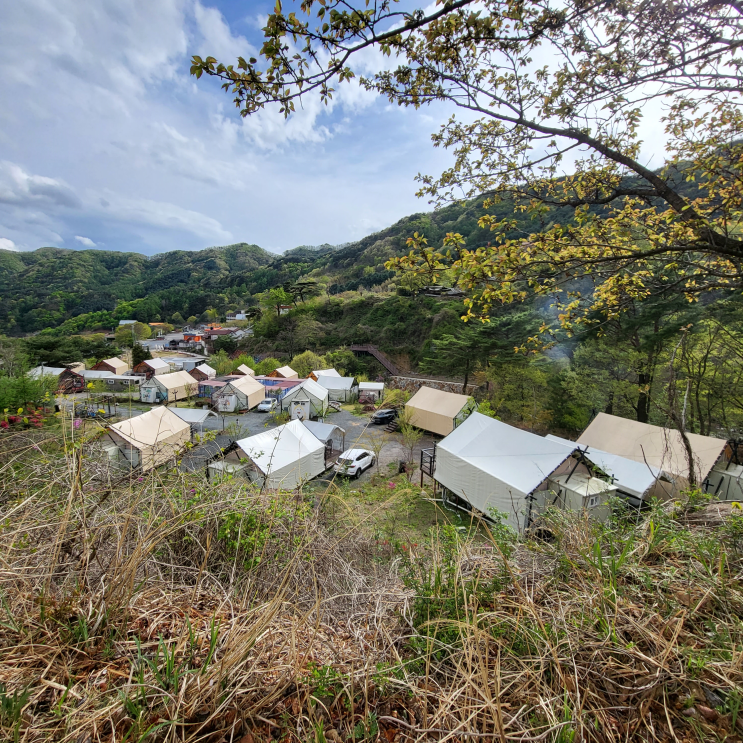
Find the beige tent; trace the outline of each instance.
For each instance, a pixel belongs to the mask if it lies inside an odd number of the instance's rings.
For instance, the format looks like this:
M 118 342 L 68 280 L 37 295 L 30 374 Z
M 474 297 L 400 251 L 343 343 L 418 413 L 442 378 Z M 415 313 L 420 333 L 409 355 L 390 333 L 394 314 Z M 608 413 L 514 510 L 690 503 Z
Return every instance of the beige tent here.
M 233 373 L 239 375 L 256 376 L 254 370 L 242 363 Z
M 102 360 L 92 367 L 93 370 L 101 370 L 110 371 L 114 374 L 119 375 L 123 375 L 129 368 L 127 363 L 117 357 Z
M 212 398 L 219 412 L 233 412 L 240 410 L 252 409 L 265 398 L 265 387 L 252 376 L 245 375 L 231 381 L 216 391 Z
M 684 445 L 678 431 L 622 418 L 600 412 L 578 439 L 579 443 L 655 467 L 674 478 L 676 490 L 682 489 L 688 482 L 689 469 Z M 725 451 L 727 440 L 687 433 L 692 448 L 697 482 L 703 482 Z
M 169 374 L 155 375 L 140 385 L 140 401 L 151 403 L 166 402 L 173 402 L 186 399 L 198 393 L 198 381 L 188 372 L 180 370 Z
M 476 407 L 471 398 L 465 395 L 447 392 L 424 386 L 406 403 L 406 411 L 410 416 L 410 422 L 418 428 L 445 436 L 452 432 Z
M 298 373 L 288 366 L 283 366 L 276 369 L 267 376 L 276 377 L 287 379 L 298 379 L 299 377 Z
M 141 466 L 142 471 L 147 471 L 172 459 L 190 440 L 190 424 L 182 420 L 166 407 L 160 406 L 140 415 L 110 426 L 108 430 L 109 436 L 117 446 L 120 458 L 130 463 L 132 467 Z

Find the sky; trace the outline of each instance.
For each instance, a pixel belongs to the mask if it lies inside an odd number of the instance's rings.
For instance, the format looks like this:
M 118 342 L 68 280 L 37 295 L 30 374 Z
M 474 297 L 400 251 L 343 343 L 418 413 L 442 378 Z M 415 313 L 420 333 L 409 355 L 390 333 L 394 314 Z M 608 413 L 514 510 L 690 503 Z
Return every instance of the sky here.
M 253 243 L 276 253 L 301 245 L 348 243 L 386 227 L 409 214 L 431 209 L 426 200 L 416 198 L 416 173 L 438 175 L 449 163 L 450 154 L 431 145 L 430 136 L 451 113 L 441 106 L 417 111 L 396 107 L 353 84 L 340 85 L 330 108 L 313 97 L 288 121 L 274 108 L 242 120 L 232 102 L 212 79 L 195 80 L 189 73 L 191 55 L 212 55 L 227 62 L 257 53 L 263 22 L 274 0 L 24 0 L 0 5 L 0 249 L 31 250 L 44 246 L 135 251 L 149 255 L 175 249 L 194 250 L 237 242 Z M 385 64 L 377 51 L 355 61 L 357 72 L 370 72 Z
M 340 87 L 330 110 L 313 98 L 288 122 L 274 109 L 242 120 L 229 97 L 211 80 L 196 81 L 189 73 L 191 55 L 210 55 L 228 61 L 257 52 L 263 18 L 274 4 L 259 0 L 211 2 L 207 0 L 26 0 L 0 6 L 0 249 L 31 250 L 44 246 L 135 251 L 148 254 L 177 249 L 193 250 L 244 241 L 277 252 L 300 245 L 349 242 L 386 227 L 408 214 L 431 209 L 425 200 L 415 198 L 417 172 L 439 173 L 447 159 L 430 145 L 430 135 L 442 119 L 434 113 L 406 111 L 348 84 Z M 380 62 L 370 53 L 363 64 Z

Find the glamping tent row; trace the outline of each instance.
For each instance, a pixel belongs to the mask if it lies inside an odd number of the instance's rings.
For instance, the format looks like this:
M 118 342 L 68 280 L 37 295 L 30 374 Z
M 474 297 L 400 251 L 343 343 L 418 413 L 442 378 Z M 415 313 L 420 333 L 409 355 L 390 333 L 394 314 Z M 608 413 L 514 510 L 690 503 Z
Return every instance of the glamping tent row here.
M 574 510 L 588 510 L 596 518 L 603 518 L 606 513 L 608 497 L 618 490 L 615 486 L 593 474 L 599 467 L 585 455 L 577 445 L 570 446 L 511 426 L 473 411 L 468 417 L 437 445 L 434 453 L 428 452 L 428 462 L 422 457 L 421 471 L 432 476 L 454 503 L 490 516 L 496 511 L 503 514 L 507 524 L 520 531 L 527 527 L 539 513 L 549 506 Z
M 478 511 L 488 517 L 494 511 L 505 513 L 507 522 L 516 529 L 523 530 L 547 507 L 584 511 L 600 521 L 608 514 L 607 499 L 612 495 L 621 496 L 636 507 L 652 498 L 664 500 L 677 496 L 688 485 L 689 468 L 679 432 L 604 414 L 598 415 L 576 442 L 553 436 L 541 437 L 474 412 L 433 448 L 421 453 L 421 472 L 432 477 L 454 504 Z M 726 440 L 689 434 L 697 481 L 720 499 L 737 500 L 743 498 L 743 467 L 736 461 L 733 449 Z

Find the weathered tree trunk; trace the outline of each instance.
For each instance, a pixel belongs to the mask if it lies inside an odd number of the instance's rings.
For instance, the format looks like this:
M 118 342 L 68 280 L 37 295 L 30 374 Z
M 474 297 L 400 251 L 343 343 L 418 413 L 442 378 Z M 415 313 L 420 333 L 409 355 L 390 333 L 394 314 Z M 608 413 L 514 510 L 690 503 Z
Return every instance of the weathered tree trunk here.
M 467 393 L 468 380 L 469 372 L 470 360 L 468 357 L 465 362 L 465 368 L 464 381 L 462 391 L 462 393 L 466 395 Z

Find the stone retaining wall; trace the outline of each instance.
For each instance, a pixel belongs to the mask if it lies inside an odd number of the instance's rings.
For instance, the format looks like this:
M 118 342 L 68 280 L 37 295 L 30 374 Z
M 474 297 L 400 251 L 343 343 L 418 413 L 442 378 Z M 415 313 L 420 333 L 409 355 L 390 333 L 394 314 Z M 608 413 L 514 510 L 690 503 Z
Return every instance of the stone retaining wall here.
M 439 390 L 458 394 L 462 394 L 462 383 L 448 381 L 424 379 L 420 378 L 400 376 L 391 376 L 386 384 L 390 388 L 403 390 L 411 394 L 417 392 L 421 387 L 426 386 Z M 468 384 L 466 394 L 473 395 L 478 386 L 472 384 Z

